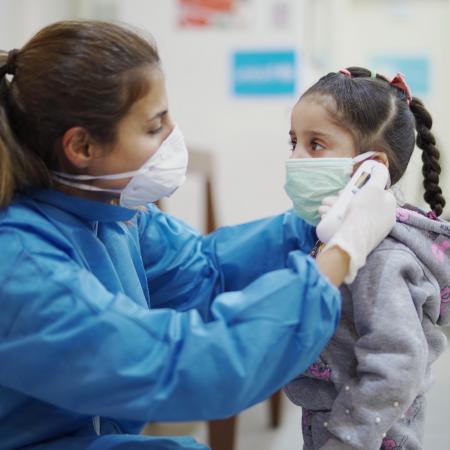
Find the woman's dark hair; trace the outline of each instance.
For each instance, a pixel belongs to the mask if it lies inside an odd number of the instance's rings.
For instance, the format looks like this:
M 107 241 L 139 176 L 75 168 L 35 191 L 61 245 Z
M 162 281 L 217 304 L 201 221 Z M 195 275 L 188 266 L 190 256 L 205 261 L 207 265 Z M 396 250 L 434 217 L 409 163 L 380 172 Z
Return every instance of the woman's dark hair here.
M 61 150 L 61 141 L 65 131 L 74 126 L 83 127 L 94 140 L 103 145 L 111 144 L 115 141 L 118 122 L 126 115 L 133 103 L 144 95 L 150 88 L 149 67 L 159 67 L 159 58 L 156 48 L 150 40 L 123 26 L 97 21 L 65 21 L 50 25 L 41 30 L 22 48 L 8 53 L 0 51 L 0 207 L 6 206 L 11 202 L 14 192 L 28 186 L 51 186 L 51 170 L 57 168 Z
M 301 98 L 313 96 L 333 99 L 335 109 L 330 113 L 337 118 L 337 123 L 352 134 L 357 148 L 361 152 L 373 149 L 385 152 L 388 158 L 390 175 L 393 185 L 401 178 L 407 167 L 416 143 L 422 151 L 424 186 L 425 190 L 424 199 L 430 205 L 433 212 L 438 216 L 442 213 L 445 203 L 439 183 L 439 176 L 441 169 L 439 163 L 439 154 L 434 136 L 431 132 L 432 118 L 420 99 L 414 97 L 408 98 L 408 93 L 403 89 L 391 84 L 387 78 L 361 67 L 350 67 L 340 73 L 330 73 L 323 77 L 303 94 Z M 329 102 L 324 101 L 324 106 L 329 108 Z M 414 137 L 417 130 L 417 139 Z

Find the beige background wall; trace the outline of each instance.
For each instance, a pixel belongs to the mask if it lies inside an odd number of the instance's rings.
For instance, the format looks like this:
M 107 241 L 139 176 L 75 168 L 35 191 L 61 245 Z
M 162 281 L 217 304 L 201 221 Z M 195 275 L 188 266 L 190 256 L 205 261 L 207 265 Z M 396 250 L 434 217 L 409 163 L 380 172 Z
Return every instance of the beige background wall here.
M 214 184 L 219 224 L 230 224 L 279 212 L 290 206 L 283 189 L 284 161 L 288 154 L 289 112 L 299 93 L 321 75 L 347 65 L 368 65 L 372 54 L 425 55 L 431 62 L 431 89 L 425 99 L 435 121 L 435 131 L 442 148 L 443 184 L 450 201 L 449 167 L 450 163 L 450 90 L 447 79 L 450 68 L 447 46 L 450 38 L 450 0 L 244 0 L 243 26 L 237 29 L 181 30 L 176 26 L 176 0 L 0 0 L 0 48 L 7 49 L 20 46 L 41 26 L 59 19 L 77 17 L 109 19 L 125 21 L 151 32 L 157 41 L 166 74 L 171 108 L 175 118 L 183 130 L 191 147 L 212 153 L 215 170 Z M 230 65 L 233 51 L 240 49 L 279 49 L 292 48 L 299 52 L 299 90 L 295 95 L 281 98 L 236 98 L 231 95 Z M 195 226 L 201 227 L 202 206 L 200 179 L 193 176 L 165 206 Z M 406 199 L 421 206 L 421 152 L 417 151 L 402 184 Z M 271 13 L 280 1 L 290 8 L 289 18 L 281 30 L 275 26 Z M 445 213 L 450 218 L 450 208 Z

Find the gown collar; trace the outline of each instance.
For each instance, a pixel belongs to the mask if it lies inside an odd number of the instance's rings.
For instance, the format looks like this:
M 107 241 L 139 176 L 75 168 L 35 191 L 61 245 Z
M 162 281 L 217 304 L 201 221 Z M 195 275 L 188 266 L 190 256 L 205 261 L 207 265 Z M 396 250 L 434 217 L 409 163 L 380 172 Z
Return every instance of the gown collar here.
M 103 202 L 84 199 L 80 197 L 69 195 L 53 189 L 31 189 L 26 191 L 26 195 L 43 203 L 49 204 L 59 209 L 67 212 L 84 220 L 90 221 L 111 222 L 115 222 L 131 220 L 134 215 L 138 212 L 137 210 L 109 204 Z

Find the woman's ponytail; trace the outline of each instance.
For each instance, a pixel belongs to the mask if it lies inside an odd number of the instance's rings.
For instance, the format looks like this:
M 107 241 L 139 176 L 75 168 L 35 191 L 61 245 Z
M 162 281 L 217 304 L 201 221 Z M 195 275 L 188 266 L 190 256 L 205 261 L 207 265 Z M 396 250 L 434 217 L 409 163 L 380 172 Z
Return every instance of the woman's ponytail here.
M 0 208 L 7 206 L 11 201 L 15 188 L 15 186 L 9 147 L 10 147 L 10 139 L 11 135 L 8 121 L 5 109 L 5 98 L 7 86 L 6 75 L 8 71 L 8 54 L 2 52 L 0 55 Z
M 15 188 L 15 182 L 13 174 L 12 163 L 10 153 L 9 144 L 6 115 L 3 107 L 0 103 L 0 208 L 6 207 L 11 202 Z
M 43 162 L 33 153 L 26 151 L 25 147 L 19 143 L 11 125 L 11 121 L 8 112 L 8 94 L 10 82 L 7 80 L 6 75 L 14 75 L 15 69 L 15 59 L 17 55 L 17 49 L 8 53 L 0 52 L 0 209 L 8 206 L 11 202 L 16 191 L 30 185 L 43 185 L 48 184 L 50 179 L 48 171 Z
M 415 118 L 417 134 L 416 144 L 422 151 L 422 158 L 423 164 L 422 173 L 424 177 L 423 185 L 425 189 L 424 198 L 426 202 L 430 205 L 433 212 L 438 216 L 442 214 L 446 202 L 442 194 L 442 190 L 439 185 L 439 176 L 441 172 L 439 161 L 440 154 L 436 146 L 436 141 L 434 136 L 431 131 L 432 124 L 432 120 L 431 116 L 419 98 L 413 97 L 410 104 L 410 108 Z

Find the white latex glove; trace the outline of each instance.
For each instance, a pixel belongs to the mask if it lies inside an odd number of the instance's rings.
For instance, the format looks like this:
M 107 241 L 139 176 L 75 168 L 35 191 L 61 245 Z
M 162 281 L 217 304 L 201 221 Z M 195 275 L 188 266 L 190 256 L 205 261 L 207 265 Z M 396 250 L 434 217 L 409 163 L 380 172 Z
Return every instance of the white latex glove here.
M 348 254 L 350 258 L 349 271 L 344 283 L 351 283 L 355 278 L 359 269 L 364 266 L 367 256 L 389 234 L 395 223 L 396 200 L 390 192 L 385 190 L 383 173 L 375 168 L 369 180 L 353 198 L 341 226 L 325 247 L 324 251 L 334 246 L 338 246 Z
M 330 197 L 325 197 L 322 201 L 321 205 L 318 210 L 320 217 L 322 218 L 328 213 L 331 208 L 335 203 L 339 197 L 337 196 L 328 196 Z

